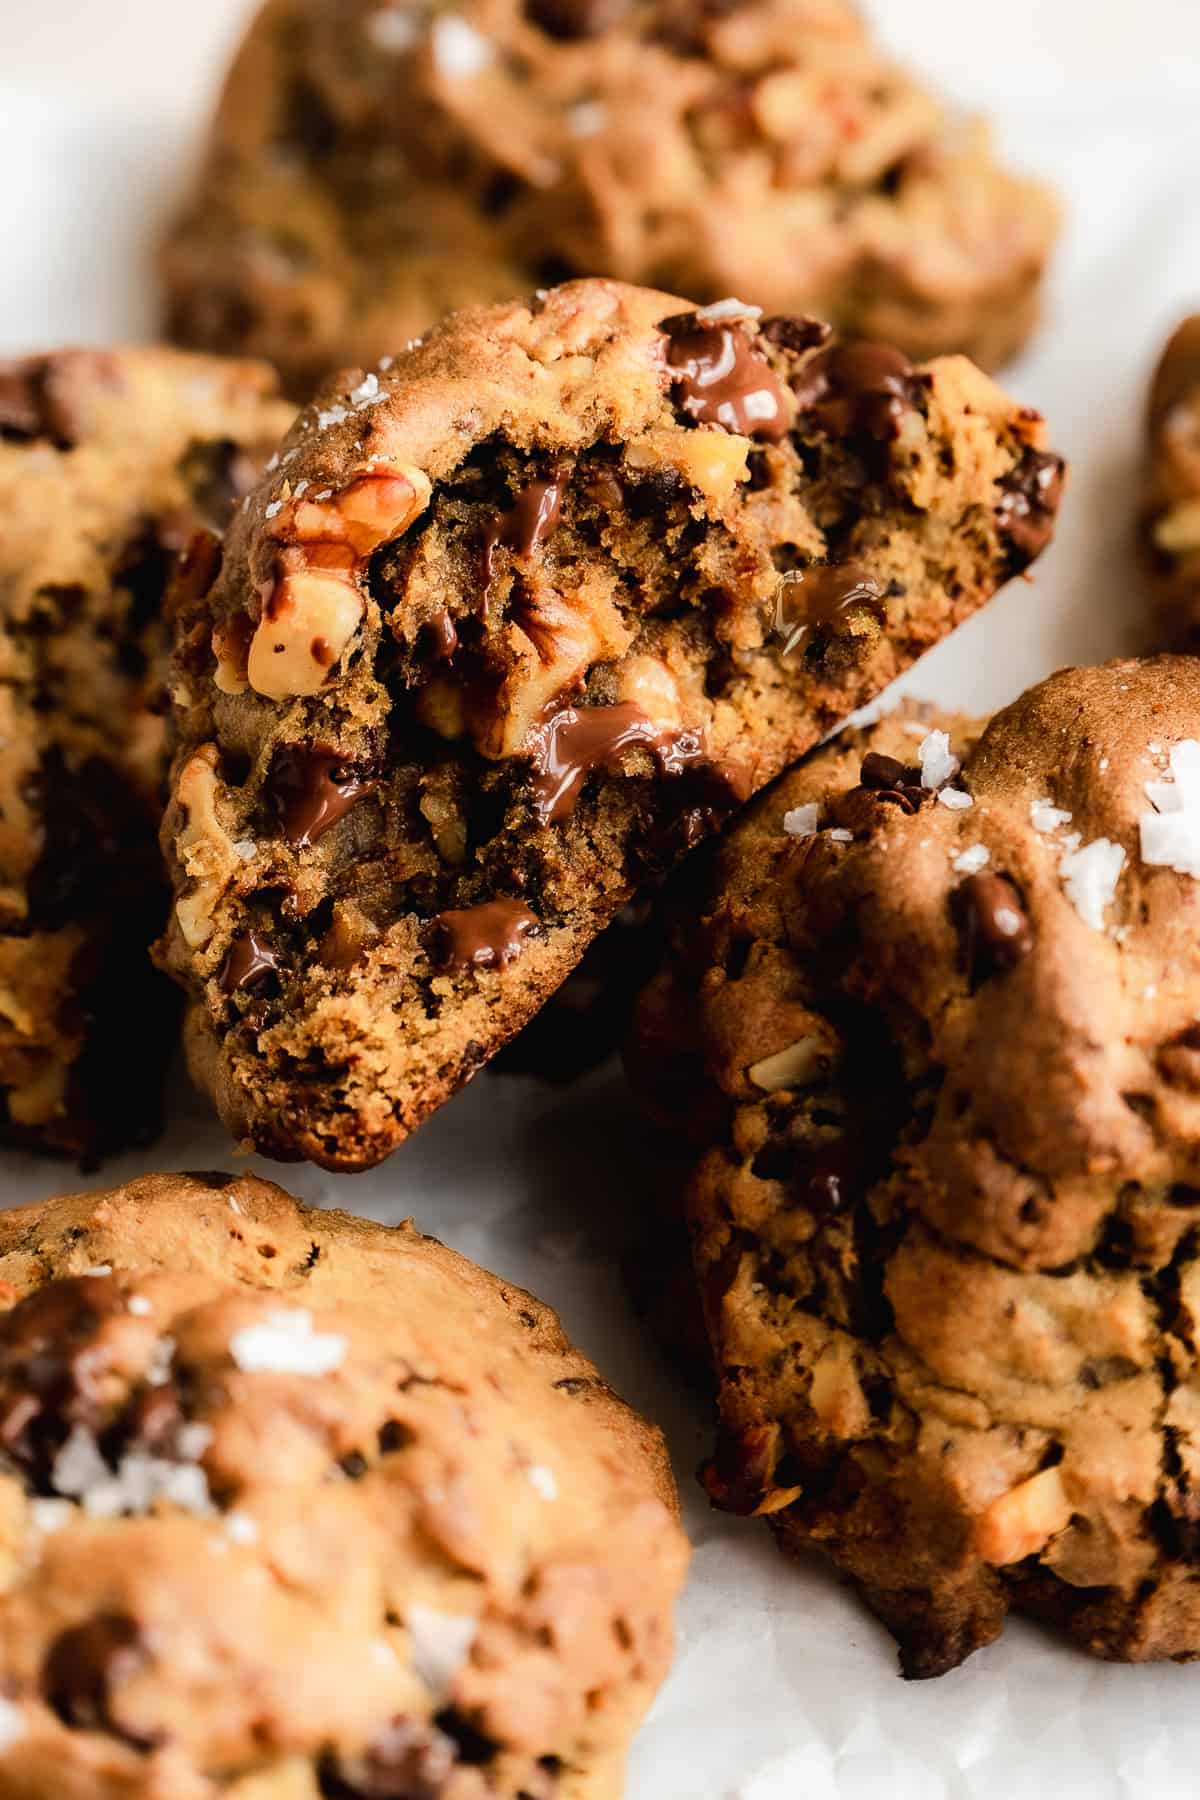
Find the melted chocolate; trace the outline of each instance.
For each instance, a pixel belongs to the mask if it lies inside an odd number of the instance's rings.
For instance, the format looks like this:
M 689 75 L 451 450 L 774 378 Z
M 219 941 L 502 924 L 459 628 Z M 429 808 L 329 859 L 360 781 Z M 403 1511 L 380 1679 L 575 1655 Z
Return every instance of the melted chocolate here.
M 95 1340 L 105 1320 L 126 1310 L 122 1288 L 112 1276 L 63 1278 L 49 1283 L 0 1316 L 0 1444 L 9 1457 L 31 1471 L 49 1460 L 74 1423 L 95 1425 L 102 1415 L 101 1386 L 107 1363 Z
M 974 980 L 1013 968 L 1031 952 L 1034 943 L 1032 927 L 1014 882 L 1001 874 L 981 873 L 970 877 L 961 884 L 956 896 L 964 919 L 968 967 Z
M 564 42 L 596 37 L 610 30 L 624 19 L 629 11 L 630 0 L 526 0 L 525 11 L 530 20 L 548 35 Z
M 442 939 L 441 966 L 448 968 L 506 968 L 522 954 L 525 936 L 539 930 L 539 920 L 522 902 L 510 899 L 499 899 L 464 909 L 450 909 L 437 915 L 435 922 Z
M 325 1800 L 440 1800 L 459 1760 L 456 1743 L 434 1725 L 411 1722 L 399 1716 L 391 1721 L 360 1756 L 329 1756 L 318 1772 L 319 1790 Z
M 873 615 L 881 627 L 887 623 L 887 609 L 877 582 L 864 568 L 850 563 L 842 565 L 823 565 L 793 574 L 781 582 L 777 604 L 776 631 L 785 638 L 784 656 L 796 649 L 809 630 L 837 630 L 847 625 L 854 614 L 865 610 Z
M 875 795 L 877 800 L 898 805 L 907 814 L 914 814 L 926 800 L 932 798 L 932 792 L 923 786 L 920 770 L 913 766 L 906 766 L 897 759 L 877 752 L 870 752 L 864 757 L 860 774 L 860 785 Z
M 41 1689 L 46 1703 L 69 1729 L 106 1732 L 139 1750 L 150 1750 L 160 1741 L 159 1736 L 133 1733 L 115 1719 L 112 1710 L 113 1692 L 120 1684 L 138 1673 L 147 1660 L 146 1646 L 138 1623 L 129 1617 L 116 1613 L 98 1615 L 85 1623 L 62 1632 L 49 1647 L 41 1673 Z
M 373 791 L 377 783 L 361 773 L 336 750 L 326 745 L 317 744 L 305 747 L 286 747 L 277 753 L 270 773 L 269 790 L 280 815 L 285 840 L 296 849 L 311 846 L 363 797 Z
M 528 558 L 548 540 L 560 522 L 564 477 L 556 475 L 552 478 L 531 480 L 522 488 L 510 510 L 496 515 L 486 528 L 484 534 L 484 580 L 490 585 L 494 571 L 494 551 L 501 544 L 518 557 Z
M 774 1480 L 779 1430 L 773 1426 L 754 1426 L 735 1429 L 722 1421 L 719 1428 L 715 1456 L 700 1470 L 700 1479 L 714 1505 L 723 1511 L 744 1517 L 753 1515 L 766 1499 Z
M 701 323 L 693 313 L 663 320 L 661 328 L 669 338 L 667 358 L 681 411 L 698 423 L 715 423 L 734 433 L 777 442 L 788 434 L 790 413 L 784 386 L 743 327 L 735 323 Z
M 431 647 L 431 652 L 433 660 L 451 660 L 457 648 L 459 640 L 457 628 L 453 618 L 447 609 L 443 609 L 428 621 L 424 629 Z
M 63 450 L 74 448 L 83 425 L 75 410 L 70 389 L 71 385 L 57 356 L 50 355 L 0 362 L 0 436 L 29 441 L 44 440 Z M 115 389 L 121 381 L 115 360 L 101 353 L 89 353 L 86 359 L 93 374 Z M 78 372 L 84 359 L 78 355 L 71 360 Z
M 278 970 L 279 960 L 267 942 L 259 937 L 253 930 L 241 934 L 233 940 L 220 975 L 219 984 L 221 992 L 228 996 L 240 989 L 252 987 L 266 976 Z
M 997 508 L 998 527 L 1010 543 L 1009 568 L 1014 574 L 1022 571 L 1044 550 L 1053 536 L 1064 483 L 1065 465 L 1060 456 L 1028 449 L 1017 467 L 1001 484 L 1003 492 Z
M 528 747 L 532 764 L 532 782 L 536 812 L 542 825 L 558 822 L 571 814 L 586 777 L 599 768 L 619 774 L 624 753 L 638 747 L 652 755 L 662 775 L 676 775 L 705 760 L 703 737 L 699 731 L 655 725 L 633 702 L 607 706 L 565 707 L 553 712 L 531 731 Z
M 760 335 L 779 347 L 797 354 L 803 354 L 827 344 L 832 335 L 832 327 L 822 321 L 802 316 L 779 315 L 762 320 L 760 324 Z
M 836 437 L 864 436 L 883 441 L 896 437 L 903 414 L 912 407 L 917 389 L 927 379 L 917 375 L 907 357 L 890 346 L 862 340 L 834 344 L 821 352 L 804 367 L 795 384 L 796 400 L 801 413 L 814 415 L 821 429 Z

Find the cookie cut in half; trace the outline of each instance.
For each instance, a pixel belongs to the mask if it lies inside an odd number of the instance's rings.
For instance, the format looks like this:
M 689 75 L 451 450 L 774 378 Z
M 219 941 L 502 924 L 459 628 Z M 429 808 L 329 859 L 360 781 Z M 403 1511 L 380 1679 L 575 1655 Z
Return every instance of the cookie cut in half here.
M 152 1175 L 109 1193 L 72 1196 L 0 1214 L 0 1500 L 4 1521 L 0 1599 L 0 1788 L 33 1800 L 367 1800 L 398 1795 L 481 1800 L 619 1800 L 626 1747 L 668 1665 L 686 1550 L 662 1438 L 616 1397 L 542 1304 L 415 1231 L 305 1208 L 260 1178 Z
M 62 352 L 0 363 L 0 734 L 0 1141 L 93 1159 L 157 1130 L 162 1073 L 178 1012 L 169 987 L 150 967 L 147 948 L 162 926 L 169 905 L 156 842 L 167 765 L 164 690 L 168 641 L 162 598 L 176 559 L 199 527 L 218 533 L 294 414 L 266 368 L 154 349 Z
M 226 84 L 197 186 L 163 250 L 170 334 L 194 346 L 269 356 L 303 398 L 336 366 L 374 362 L 452 308 L 506 299 L 539 283 L 595 274 L 715 300 L 733 291 L 773 312 L 813 311 L 851 334 L 887 338 L 916 358 L 958 351 L 994 367 L 1020 347 L 1037 317 L 1042 276 L 1058 230 L 1057 206 L 1047 189 L 998 165 L 981 121 L 964 121 L 884 52 L 849 0 L 435 0 L 416 6 L 381 0 L 267 0 L 250 30 Z
M 1160 642 L 1191 651 L 1200 647 L 1200 316 L 1187 318 L 1169 341 L 1155 373 L 1148 411 L 1148 466 L 1141 515 L 1142 544 L 1156 593 Z
M 268 1153 L 352 1170 L 378 1161 L 523 1025 L 635 891 L 1025 567 L 1052 535 L 1063 464 L 1043 448 L 1043 423 L 960 358 L 918 368 L 885 346 L 840 342 L 809 320 L 758 320 L 736 301 L 700 313 L 674 297 L 591 281 L 453 319 L 384 369 L 334 382 L 299 419 L 270 473 L 235 522 L 218 580 L 180 601 L 174 691 L 179 750 L 163 838 L 177 894 L 163 962 L 188 989 L 191 1066 L 235 1134 Z
M 1098 1656 L 1131 1661 L 1200 1656 L 1200 1590 L 1195 1582 L 1200 1448 L 1200 662 L 1167 657 L 1061 672 L 982 725 L 902 711 L 870 730 L 848 733 L 788 774 L 737 823 L 673 922 L 673 951 L 644 997 L 629 1063 L 635 1088 L 696 1147 L 685 1199 L 719 1393 L 720 1441 L 702 1479 L 718 1507 L 767 1518 L 784 1550 L 822 1549 L 898 1637 L 907 1676 L 939 1675 L 997 1636 L 1011 1607 L 1054 1623 Z

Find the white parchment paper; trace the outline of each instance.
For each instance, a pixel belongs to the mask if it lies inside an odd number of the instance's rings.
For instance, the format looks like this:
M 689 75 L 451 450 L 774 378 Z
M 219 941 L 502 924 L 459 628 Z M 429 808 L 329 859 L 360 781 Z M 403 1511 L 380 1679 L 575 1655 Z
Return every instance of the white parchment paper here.
M 668 1429 L 695 1548 L 674 1673 L 633 1753 L 629 1800 L 1009 1800 L 1020 1793 L 1063 1800 L 1192 1800 L 1200 1791 L 1200 1668 L 1107 1668 L 1020 1621 L 960 1670 L 932 1684 L 902 1684 L 889 1638 L 823 1567 L 785 1565 L 761 1528 L 711 1514 L 691 1478 L 708 1436 L 702 1409 L 681 1391 L 634 1325 L 614 1263 L 655 1171 L 618 1072 L 608 1068 L 565 1092 L 484 1075 L 378 1172 L 353 1179 L 260 1165 L 306 1198 L 391 1220 L 405 1216 L 549 1300 L 617 1386 Z M 1056 181 L 1070 211 L 1043 332 L 1007 384 L 1046 413 L 1074 471 L 1058 541 L 1031 583 L 1019 583 L 907 679 L 909 690 L 966 707 L 991 708 L 1062 662 L 1092 660 L 1136 645 L 1143 600 L 1129 544 L 1145 379 L 1167 329 L 1200 299 L 1200 3 L 1186 0 L 879 0 L 869 9 L 899 53 L 926 68 L 962 99 L 997 113 L 1007 154 Z M 154 330 L 147 251 L 177 181 L 246 0 L 0 0 L 0 349 L 138 337 Z M 155 1168 L 228 1164 L 229 1144 L 179 1079 L 174 1127 L 164 1145 L 106 1168 L 93 1187 Z M 11 1154 L 0 1158 L 0 1204 L 28 1200 L 70 1184 L 70 1172 Z

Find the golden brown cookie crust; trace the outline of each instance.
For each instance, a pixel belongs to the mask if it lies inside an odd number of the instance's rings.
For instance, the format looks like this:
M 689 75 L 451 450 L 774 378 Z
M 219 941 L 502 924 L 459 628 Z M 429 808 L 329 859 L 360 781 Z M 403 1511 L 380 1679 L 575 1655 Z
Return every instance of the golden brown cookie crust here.
M 294 414 L 265 367 L 156 349 L 65 351 L 0 363 L 0 613 L 0 1139 L 91 1159 L 155 1131 L 161 1071 L 176 1022 L 170 989 L 151 973 L 146 950 L 166 914 L 166 901 L 155 839 L 166 767 L 164 683 L 168 645 L 162 601 L 175 559 L 197 529 L 219 531 Z
M 0 1215 L 0 1400 L 6 1457 L 0 1485 L 1 1788 L 26 1799 L 336 1800 L 403 1791 L 453 1800 L 618 1800 L 626 1745 L 670 1661 L 671 1610 L 687 1557 L 662 1438 L 616 1398 L 545 1306 L 415 1231 L 307 1209 L 255 1176 L 149 1176 L 110 1193 L 72 1196 Z
M 1141 547 L 1155 587 L 1158 640 L 1175 648 L 1193 650 L 1200 644 L 1200 313 L 1185 320 L 1169 340 L 1154 375 L 1147 416 L 1147 473 L 1140 519 Z
M 845 0 L 752 0 L 709 8 L 656 0 L 439 0 L 420 8 L 358 0 L 331 9 L 323 0 L 269 0 L 252 27 L 228 80 L 197 189 L 163 252 L 172 335 L 197 346 L 271 356 L 303 397 L 333 368 L 393 353 L 448 309 L 502 300 L 537 283 L 598 274 L 715 300 L 733 292 L 772 311 L 815 311 L 849 333 L 894 341 L 916 358 L 956 351 L 994 367 L 1021 345 L 1036 316 L 1041 275 L 1058 227 L 1049 192 L 997 165 L 983 124 L 962 122 L 885 54 Z
M 1098 1655 L 1129 1660 L 1200 1655 L 1200 1611 L 1194 1579 L 1198 1361 L 1194 1299 L 1200 1226 L 1198 1010 L 1200 665 L 1167 657 L 1059 673 L 984 725 L 907 711 L 839 740 L 789 774 L 733 830 L 675 923 L 674 950 L 645 997 L 630 1063 L 635 1084 L 697 1148 L 686 1201 L 720 1392 L 721 1438 L 705 1482 L 718 1505 L 768 1517 L 783 1547 L 826 1550 L 898 1636 L 907 1675 L 936 1675 L 996 1636 L 1011 1605 L 1053 1620 Z
M 352 1169 L 378 1161 L 523 1025 L 632 893 L 1026 566 L 1052 535 L 1063 463 L 1045 450 L 1043 422 L 961 358 L 917 368 L 886 347 L 843 345 L 811 320 L 759 320 L 736 303 L 699 314 L 677 298 L 606 282 L 581 282 L 515 304 L 456 316 L 395 362 L 333 382 L 301 416 L 268 476 L 234 523 L 220 580 L 180 609 L 174 693 L 180 747 L 163 837 L 177 896 L 163 960 L 188 991 L 191 1066 L 234 1132 L 270 1154 Z

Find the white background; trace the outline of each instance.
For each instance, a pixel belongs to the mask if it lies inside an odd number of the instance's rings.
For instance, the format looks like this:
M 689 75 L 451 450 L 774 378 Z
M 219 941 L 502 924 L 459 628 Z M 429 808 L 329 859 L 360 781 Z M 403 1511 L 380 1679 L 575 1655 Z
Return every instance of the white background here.
M 615 1069 L 561 1093 L 485 1076 L 374 1176 L 336 1179 L 311 1170 L 283 1171 L 296 1192 L 388 1219 L 414 1213 L 420 1224 L 547 1297 L 614 1381 L 669 1428 L 696 1550 L 675 1672 L 634 1752 L 629 1800 L 1007 1800 L 1023 1791 L 1060 1800 L 1192 1800 L 1200 1788 L 1200 1668 L 1106 1668 L 1021 1622 L 955 1674 L 919 1687 L 899 1682 L 890 1640 L 824 1571 L 783 1565 L 760 1530 L 709 1514 L 690 1485 L 706 1425 L 634 1329 L 613 1263 L 653 1167 Z M 1054 666 L 1123 651 L 1143 634 L 1144 598 L 1129 549 L 1144 381 L 1166 329 L 1200 300 L 1200 0 L 877 0 L 869 9 L 894 47 L 961 99 L 996 112 L 1007 155 L 1057 182 L 1070 212 L 1042 334 L 1006 382 L 1046 414 L 1074 469 L 1058 542 L 1031 583 L 1019 583 L 908 679 L 910 689 L 966 707 L 998 705 Z M 149 335 L 156 316 L 147 255 L 245 11 L 243 0 L 0 0 L 0 349 Z M 106 1169 L 104 1181 L 156 1166 L 213 1166 L 230 1158 L 226 1141 L 180 1084 L 172 1137 L 154 1153 Z M 15 1203 L 63 1186 L 63 1171 L 11 1156 L 0 1161 L 0 1197 Z

